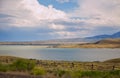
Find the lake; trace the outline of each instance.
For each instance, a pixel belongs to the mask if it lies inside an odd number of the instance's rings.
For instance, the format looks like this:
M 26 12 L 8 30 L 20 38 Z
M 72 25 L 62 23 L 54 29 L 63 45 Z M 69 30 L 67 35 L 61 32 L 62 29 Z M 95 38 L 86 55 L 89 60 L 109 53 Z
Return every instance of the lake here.
M 10 46 L 12 45 L 6 46 L 7 45 L 4 45 L 0 46 L 0 56 L 14 56 L 26 58 L 38 59 L 43 60 L 56 60 L 71 61 L 102 61 L 115 58 L 120 58 L 120 49 L 105 49 L 107 48 L 100 49 L 96 49 L 90 48 L 92 49 L 76 48 L 46 48 L 39 46 L 19 46 L 21 45 L 13 46 L 14 45 Z

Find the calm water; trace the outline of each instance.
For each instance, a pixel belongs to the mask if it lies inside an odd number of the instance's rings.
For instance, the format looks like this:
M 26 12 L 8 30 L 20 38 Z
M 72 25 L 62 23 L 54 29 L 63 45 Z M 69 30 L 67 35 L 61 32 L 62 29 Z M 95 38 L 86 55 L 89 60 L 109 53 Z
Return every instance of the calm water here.
M 72 61 L 102 61 L 115 58 L 120 58 L 120 49 L 82 49 L 74 48 L 76 49 L 66 48 L 68 49 L 62 48 L 45 48 L 38 46 L 0 46 L 0 55 L 16 56 L 20 57 L 29 58 L 39 59 L 46 60 L 57 60 Z

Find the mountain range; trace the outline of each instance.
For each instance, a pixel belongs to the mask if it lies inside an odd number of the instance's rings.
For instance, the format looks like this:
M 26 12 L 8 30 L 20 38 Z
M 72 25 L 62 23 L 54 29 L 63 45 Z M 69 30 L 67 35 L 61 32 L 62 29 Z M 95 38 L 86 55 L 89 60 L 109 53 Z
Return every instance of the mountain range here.
M 90 37 L 81 38 L 77 38 L 63 39 L 58 39 L 52 40 L 48 40 L 48 42 L 54 42 L 58 43 L 56 42 L 61 43 L 91 43 L 99 41 L 104 39 L 113 38 L 113 39 L 116 38 L 120 38 L 120 31 L 111 35 L 106 35 L 108 34 L 102 35 L 98 35 Z
M 115 33 L 111 35 L 99 35 L 91 37 L 86 37 L 86 39 L 99 39 L 112 38 L 120 38 L 120 32 L 116 32 L 118 33 Z
M 50 45 L 63 44 L 75 44 L 88 43 L 94 43 L 101 40 L 107 39 L 111 39 L 120 38 L 120 32 L 116 32 L 118 33 L 115 33 L 111 35 L 98 35 L 90 37 L 80 38 L 76 38 L 62 39 L 57 39 L 42 41 L 31 41 L 17 42 L 0 42 L 0 44 L 4 44 L 7 45 L 5 44 L 12 45 L 10 44 L 17 45 Z

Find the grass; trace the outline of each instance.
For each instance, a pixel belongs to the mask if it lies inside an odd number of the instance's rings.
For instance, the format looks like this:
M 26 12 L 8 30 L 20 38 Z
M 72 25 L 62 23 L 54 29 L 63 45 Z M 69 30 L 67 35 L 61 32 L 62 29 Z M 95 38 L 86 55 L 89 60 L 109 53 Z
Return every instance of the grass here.
M 45 75 L 46 73 L 45 69 L 40 67 L 35 67 L 31 72 L 32 75 Z
M 117 71 L 83 71 L 78 73 L 81 73 L 79 77 L 77 75 L 77 78 L 80 78 L 78 77 L 83 78 L 85 77 L 90 78 L 114 78 L 116 75 L 116 77 L 120 77 L 120 71 L 116 70 Z M 112 73 L 111 74 L 111 72 L 112 72 Z
M 13 63 L 9 63 L 7 64 L 6 62 L 0 63 L 0 71 L 4 72 L 9 71 L 27 71 L 32 70 L 35 66 L 35 62 L 30 60 L 22 59 L 18 59 L 12 62 Z
M 17 60 L 14 62 L 13 62 L 12 66 L 16 68 L 15 69 L 19 71 L 32 70 L 35 66 L 35 62 L 33 61 L 23 59 L 19 59 Z
M 9 66 L 8 65 L 4 65 L 0 63 L 0 71 L 5 72 L 9 70 Z
M 119 61 L 120 59 L 114 59 L 103 62 L 86 62 L 64 61 L 57 61 L 43 60 L 27 59 L 19 58 L 11 60 L 9 60 L 13 58 L 11 57 L 7 57 L 5 60 L 5 58 L 4 56 L 0 56 L 1 57 L 3 58 L 4 57 L 4 58 L 4 59 L 0 59 L 0 72 L 4 72 L 8 73 L 7 72 L 15 74 L 16 72 L 21 73 L 37 76 L 42 76 L 46 78 L 119 78 L 120 76 L 120 63 Z M 116 60 L 118 61 L 116 62 L 115 60 Z M 8 59 L 7 60 L 6 62 L 6 59 Z M 114 65 L 114 70 L 113 68 Z

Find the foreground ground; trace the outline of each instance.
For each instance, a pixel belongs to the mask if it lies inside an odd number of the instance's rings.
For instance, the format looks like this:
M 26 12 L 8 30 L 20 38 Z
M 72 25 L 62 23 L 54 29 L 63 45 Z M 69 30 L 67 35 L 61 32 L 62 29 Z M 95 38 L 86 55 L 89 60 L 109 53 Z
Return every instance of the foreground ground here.
M 97 61 L 95 62 L 85 62 L 69 61 L 57 61 L 43 60 L 27 59 L 20 58 L 16 57 L 6 56 L 0 56 L 0 78 L 119 78 L 120 76 L 120 58 L 116 59 L 109 60 L 102 62 Z

